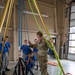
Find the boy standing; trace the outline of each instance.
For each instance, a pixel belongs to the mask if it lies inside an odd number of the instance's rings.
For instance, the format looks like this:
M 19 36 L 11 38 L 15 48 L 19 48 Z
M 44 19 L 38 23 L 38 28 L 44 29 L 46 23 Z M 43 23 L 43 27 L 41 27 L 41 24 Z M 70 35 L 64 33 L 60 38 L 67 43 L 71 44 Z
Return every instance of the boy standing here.
M 29 45 L 27 45 L 27 40 L 24 40 L 24 44 L 22 45 L 20 49 L 21 49 L 23 54 L 22 57 L 23 59 L 27 56 L 30 49 Z

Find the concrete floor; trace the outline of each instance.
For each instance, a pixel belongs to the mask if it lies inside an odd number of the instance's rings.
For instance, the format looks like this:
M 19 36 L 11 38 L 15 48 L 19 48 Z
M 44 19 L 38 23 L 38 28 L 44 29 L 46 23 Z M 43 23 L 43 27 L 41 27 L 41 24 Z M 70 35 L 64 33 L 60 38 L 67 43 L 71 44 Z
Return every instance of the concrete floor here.
M 61 60 L 61 63 L 64 69 L 65 73 L 69 72 L 70 73 L 73 75 L 75 75 L 75 61 L 63 60 Z M 60 75 L 60 71 L 59 67 L 48 65 L 48 69 L 49 75 Z M 12 69 L 8 72 L 7 73 L 6 71 L 7 75 L 13 75 L 14 68 L 16 64 L 16 62 L 10 61 L 9 68 Z M 57 62 L 55 59 L 48 57 L 48 61 Z M 35 71 L 35 75 L 40 75 L 40 72 L 39 71 Z

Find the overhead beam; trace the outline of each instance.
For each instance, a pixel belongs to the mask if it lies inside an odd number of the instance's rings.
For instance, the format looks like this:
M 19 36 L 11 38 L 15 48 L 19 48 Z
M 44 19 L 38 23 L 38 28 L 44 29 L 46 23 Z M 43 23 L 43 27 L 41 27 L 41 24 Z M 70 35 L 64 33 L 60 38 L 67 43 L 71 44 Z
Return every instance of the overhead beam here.
M 53 8 L 56 7 L 52 4 L 50 4 L 40 1 L 41 0 L 37 1 L 37 3 L 43 5 L 48 6 Z M 18 5 L 18 1 L 16 0 L 15 1 L 15 5 Z M 28 0 L 26 0 L 26 1 L 27 1 Z M 32 3 L 32 0 L 31 1 Z
M 65 4 L 70 5 L 70 4 L 65 1 L 59 0 L 57 0 Z
M 39 31 L 37 30 L 33 30 L 29 29 L 28 32 L 38 33 L 37 32 Z M 59 35 L 57 33 L 51 32 L 49 31 L 51 35 Z M 22 32 L 27 32 L 27 30 L 23 29 L 22 28 Z M 44 32 L 42 33 L 46 34 L 46 32 Z M 18 28 L 17 31 L 19 30 Z
M 47 6 L 54 8 L 55 6 L 52 4 L 45 3 L 41 1 L 37 1 L 38 4 L 41 4 Z
M 54 23 L 55 27 L 55 32 L 58 33 L 57 21 L 57 13 L 56 4 L 56 0 L 54 0 L 54 6 L 55 4 L 54 13 L 54 21 L 55 25 Z

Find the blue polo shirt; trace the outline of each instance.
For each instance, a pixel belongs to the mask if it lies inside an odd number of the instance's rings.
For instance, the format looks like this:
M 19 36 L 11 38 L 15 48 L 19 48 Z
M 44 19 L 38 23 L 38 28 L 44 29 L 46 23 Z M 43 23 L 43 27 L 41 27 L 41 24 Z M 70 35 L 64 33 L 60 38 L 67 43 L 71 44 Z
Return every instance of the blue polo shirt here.
M 38 50 L 37 48 L 33 48 L 33 52 L 36 52 L 37 54 Z
M 27 70 L 29 70 L 34 66 L 35 62 L 34 61 L 36 61 L 36 56 L 33 56 L 32 59 L 33 61 L 31 63 L 30 60 L 28 64 L 27 65 Z M 27 61 L 28 60 L 28 56 L 26 56 L 25 61 Z
M 9 52 L 9 49 L 11 46 L 9 42 L 5 42 L 5 45 L 7 49 L 6 51 Z
M 7 52 L 7 48 L 5 44 L 4 48 L 3 53 L 6 53 Z M 0 42 L 0 52 L 2 49 L 2 42 Z
M 20 49 L 24 52 L 22 53 L 27 55 L 29 53 L 30 49 L 29 45 L 22 45 Z

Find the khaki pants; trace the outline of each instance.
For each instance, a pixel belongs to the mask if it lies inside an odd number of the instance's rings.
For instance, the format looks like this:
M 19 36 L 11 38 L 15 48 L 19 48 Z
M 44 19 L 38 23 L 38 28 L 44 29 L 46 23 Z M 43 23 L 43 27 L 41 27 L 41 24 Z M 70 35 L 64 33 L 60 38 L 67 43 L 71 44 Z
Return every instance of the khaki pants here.
M 40 65 L 41 75 L 49 75 L 47 71 L 47 54 L 45 52 L 44 55 L 38 55 L 39 65 Z

